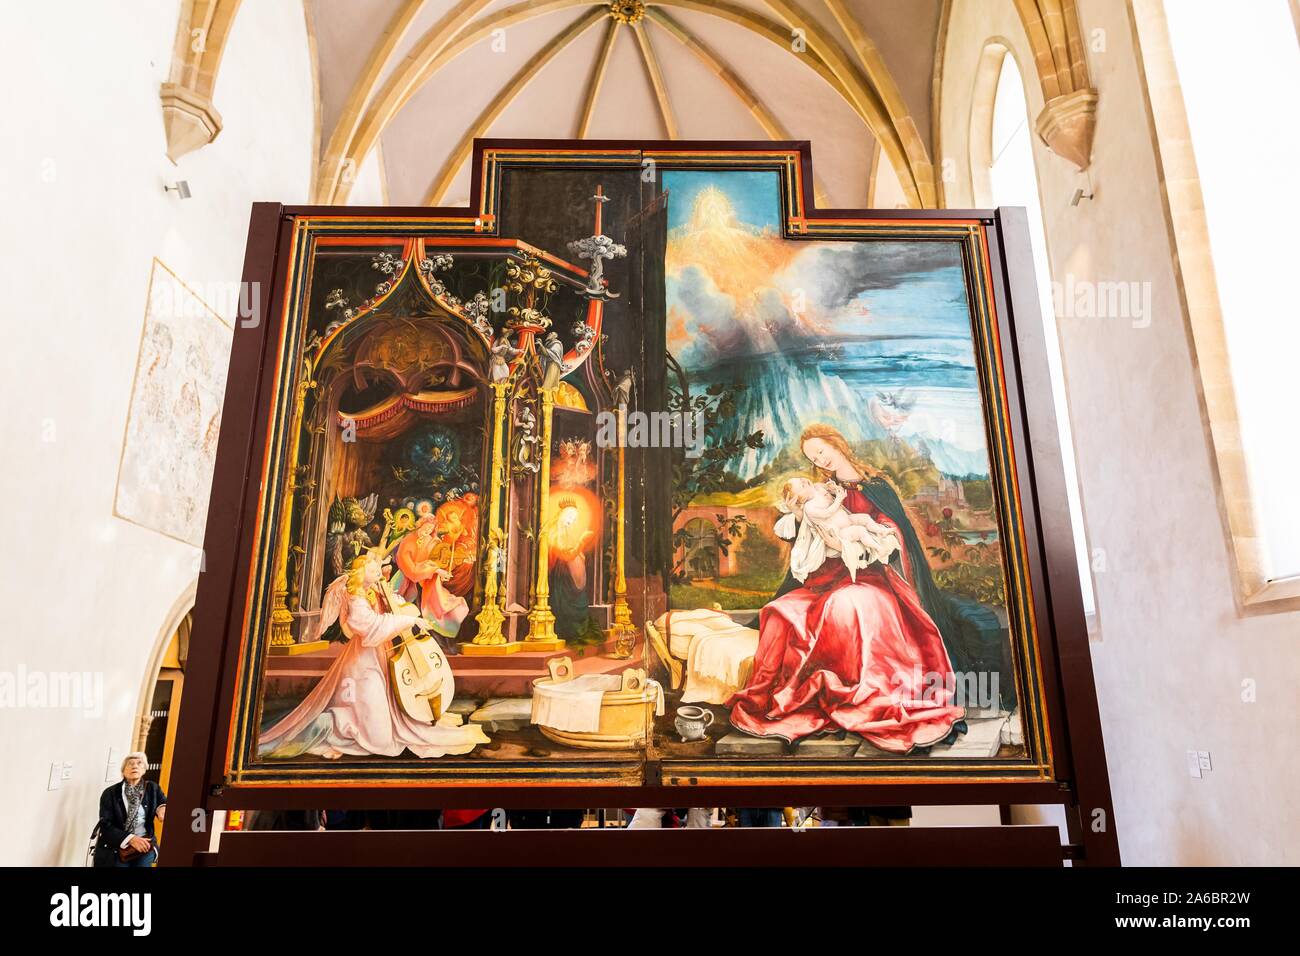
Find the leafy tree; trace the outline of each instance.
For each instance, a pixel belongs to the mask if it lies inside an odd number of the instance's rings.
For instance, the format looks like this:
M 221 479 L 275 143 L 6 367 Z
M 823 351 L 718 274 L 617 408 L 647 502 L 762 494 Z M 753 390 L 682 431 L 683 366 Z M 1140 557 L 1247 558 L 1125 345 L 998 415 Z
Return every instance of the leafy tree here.
M 764 448 L 766 442 L 762 430 L 722 437 L 724 431 L 729 430 L 737 414 L 737 396 L 749 387 L 743 382 L 713 383 L 698 394 L 692 395 L 687 373 L 669 352 L 666 357 L 669 368 L 676 381 L 669 384 L 668 393 L 669 411 L 699 421 L 704 433 L 704 447 L 699 458 L 687 458 L 684 449 L 673 449 L 672 488 L 673 524 L 697 496 L 719 491 L 738 490 L 734 472 L 727 467 L 748 450 Z
M 692 395 L 689 379 L 685 371 L 670 353 L 666 353 L 666 360 L 673 379 L 668 386 L 669 411 L 698 422 L 703 431 L 703 450 L 698 458 L 687 457 L 685 448 L 673 449 L 672 470 L 672 523 L 674 527 L 683 512 L 697 497 L 714 492 L 742 490 L 744 486 L 728 466 L 747 451 L 764 447 L 765 439 L 762 430 L 723 437 L 724 431 L 729 431 L 738 413 L 737 398 L 748 386 L 743 382 L 713 383 L 697 394 Z M 717 514 L 717 539 L 720 552 L 723 556 L 751 523 L 745 516 Z M 684 527 L 674 532 L 672 542 L 674 552 L 684 548 L 688 537 Z M 682 580 L 687 573 L 680 563 L 673 569 L 673 580 Z

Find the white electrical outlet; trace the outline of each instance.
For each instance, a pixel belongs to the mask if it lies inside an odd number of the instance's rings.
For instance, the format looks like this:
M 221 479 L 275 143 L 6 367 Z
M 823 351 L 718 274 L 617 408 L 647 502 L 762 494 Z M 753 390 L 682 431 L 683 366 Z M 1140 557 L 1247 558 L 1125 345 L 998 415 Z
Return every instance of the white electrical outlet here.
M 1212 769 L 1210 753 L 1198 751 L 1198 761 L 1201 771 L 1211 771 Z

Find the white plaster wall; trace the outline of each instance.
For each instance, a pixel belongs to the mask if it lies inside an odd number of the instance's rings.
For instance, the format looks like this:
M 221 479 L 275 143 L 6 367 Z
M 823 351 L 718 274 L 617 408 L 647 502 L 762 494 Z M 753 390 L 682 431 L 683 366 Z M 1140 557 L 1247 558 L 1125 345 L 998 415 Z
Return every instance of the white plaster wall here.
M 883 152 L 878 152 L 876 158 L 876 176 L 871 204 L 873 208 L 881 209 L 900 208 L 908 208 L 910 205 L 904 192 L 895 169 Z
M 0 820 L 6 822 L 0 864 L 80 863 L 94 821 L 110 748 L 130 750 L 146 671 L 161 636 L 196 577 L 197 549 L 112 516 L 115 486 L 145 309 L 152 258 L 157 257 L 209 301 L 219 284 L 239 281 L 251 201 L 307 201 L 314 119 L 314 85 L 300 0 L 263 0 L 244 4 L 234 24 L 213 98 L 225 124 L 216 142 L 174 164 L 167 160 L 158 89 L 168 77 L 180 6 L 177 0 L 119 0 L 92 4 L 51 0 L 0 6 L 0 35 L 13 38 L 0 62 L 0 85 L 15 94 L 6 98 L 0 157 L 0 282 L 6 342 L 2 355 L 0 443 L 6 454 L 0 482 L 11 561 L 0 583 L 7 621 L 0 633 L 0 671 L 90 671 L 103 676 L 103 712 L 0 707 Z M 57 791 L 46 790 L 52 761 L 71 761 L 73 775 Z M 194 198 L 183 202 L 162 188 L 179 177 L 189 180 Z
M 358 166 L 353 184 L 346 201 L 347 205 L 358 206 L 387 205 L 387 191 L 384 173 L 384 161 L 381 147 L 375 146 Z
M 1040 192 L 1054 280 L 1150 282 L 1150 324 L 1115 318 L 1058 318 L 1089 543 L 1105 560 L 1095 575 L 1100 632 L 1092 647 L 1121 851 L 1126 864 L 1179 865 L 1297 864 L 1300 860 L 1299 770 L 1291 737 L 1300 671 L 1300 613 L 1241 614 L 1234 602 L 1234 583 L 1184 311 L 1180 303 L 1148 112 L 1127 6 L 1122 0 L 1079 0 L 1085 43 L 1103 42 L 1105 51 L 1089 51 L 1090 68 L 1100 99 L 1092 172 L 1096 198 L 1072 209 L 1068 198 L 1083 181 L 1073 167 L 1035 142 Z M 1012 0 L 954 0 L 944 60 L 939 159 L 955 162 L 958 182 L 946 184 L 949 206 L 972 205 L 968 139 L 975 69 L 987 38 L 1004 39 L 1021 65 L 1032 119 L 1044 102 Z M 1199 780 L 1187 772 L 1187 750 L 1209 750 L 1215 768 Z M 1257 682 L 1257 703 L 1242 701 L 1242 681 Z

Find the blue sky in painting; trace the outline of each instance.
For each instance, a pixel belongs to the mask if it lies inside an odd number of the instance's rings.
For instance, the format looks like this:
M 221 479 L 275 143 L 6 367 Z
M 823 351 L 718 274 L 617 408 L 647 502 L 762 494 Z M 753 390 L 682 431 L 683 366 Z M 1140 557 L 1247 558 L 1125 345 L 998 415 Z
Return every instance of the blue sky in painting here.
M 879 270 L 873 270 L 873 279 L 841 305 L 848 313 L 833 314 L 830 336 L 870 334 L 956 335 L 969 338 L 969 320 L 965 283 L 955 242 L 944 262 L 927 261 L 924 268 L 908 269 L 905 265 L 892 274 L 893 283 L 885 284 Z M 667 171 L 662 174 L 665 188 L 670 191 L 668 229 L 673 230 L 688 224 L 699 191 L 713 185 L 730 199 L 737 221 L 759 230 L 770 228 L 779 233 L 781 221 L 779 183 L 776 171 L 731 170 L 727 171 Z M 850 283 L 855 272 L 863 272 L 862 260 L 887 251 L 902 248 L 901 244 L 875 241 L 862 243 L 809 243 L 805 261 L 795 263 L 790 271 L 810 292 L 825 286 L 828 271 L 842 276 Z M 872 315 L 869 330 L 858 313 L 858 305 L 866 305 Z
M 910 411 L 895 435 L 917 445 L 923 441 L 942 472 L 957 475 L 989 473 L 964 271 L 959 243 L 878 240 L 800 241 L 780 239 L 779 187 L 775 173 L 748 171 L 679 171 L 663 173 L 669 199 L 670 258 L 666 279 L 671 349 L 685 368 L 701 382 L 745 381 L 748 386 L 739 403 L 736 428 L 761 428 L 769 440 L 764 448 L 747 452 L 736 470 L 744 480 L 757 475 L 781 448 L 791 446 L 810 419 L 831 422 L 852 440 L 884 438 L 887 433 L 874 408 L 884 395 L 902 400 Z M 706 187 L 717 187 L 730 201 L 738 229 L 711 221 L 702 225 L 691 222 L 696 200 Z M 769 243 L 781 244 L 790 254 L 773 254 Z
M 732 203 L 738 220 L 759 229 L 770 228 L 780 232 L 780 202 L 779 183 L 776 171 L 748 170 L 733 170 L 724 172 L 666 171 L 662 174 L 664 186 L 669 192 L 669 230 L 674 229 L 688 222 L 697 194 L 711 184 L 725 192 Z
M 833 332 L 841 335 L 872 334 L 952 335 L 968 340 L 970 333 L 970 321 L 963 274 L 959 264 L 955 264 L 927 272 L 915 273 L 894 287 L 864 290 L 855 297 L 847 315 L 842 313 L 832 320 Z M 864 323 L 853 311 L 857 305 L 865 305 L 870 311 L 869 328 L 864 328 Z

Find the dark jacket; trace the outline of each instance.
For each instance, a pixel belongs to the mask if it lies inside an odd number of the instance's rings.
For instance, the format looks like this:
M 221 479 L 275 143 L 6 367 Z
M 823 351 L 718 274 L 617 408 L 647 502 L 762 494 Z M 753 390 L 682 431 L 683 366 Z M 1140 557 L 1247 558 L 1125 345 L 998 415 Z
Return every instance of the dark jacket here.
M 126 817 L 126 807 L 123 795 L 125 781 L 120 781 L 105 789 L 101 795 L 100 806 L 99 834 L 94 855 L 95 866 L 111 866 L 115 861 L 118 849 L 131 831 L 128 827 Z M 166 803 L 166 797 L 159 785 L 152 781 L 144 781 L 144 803 L 146 835 L 151 841 L 155 840 L 155 822 L 157 809 Z

